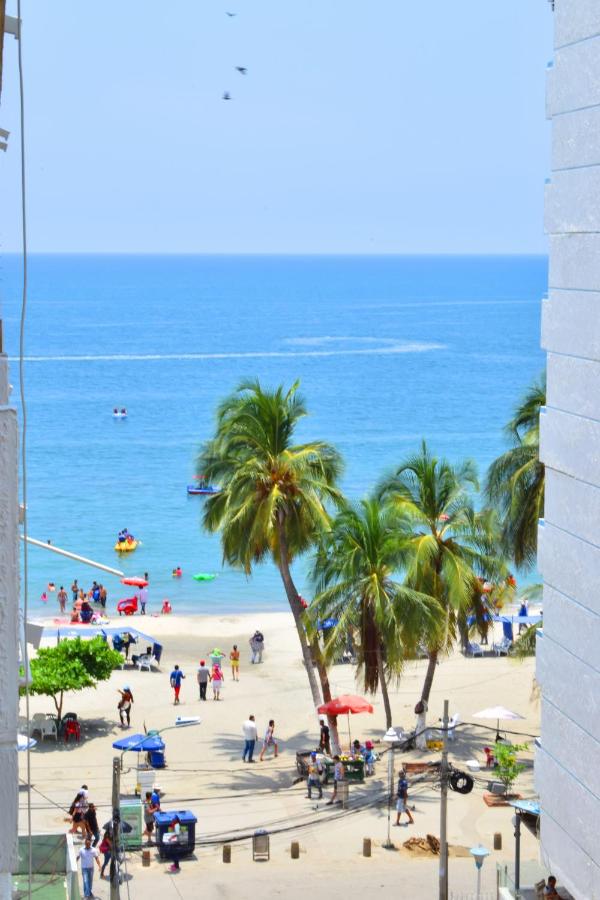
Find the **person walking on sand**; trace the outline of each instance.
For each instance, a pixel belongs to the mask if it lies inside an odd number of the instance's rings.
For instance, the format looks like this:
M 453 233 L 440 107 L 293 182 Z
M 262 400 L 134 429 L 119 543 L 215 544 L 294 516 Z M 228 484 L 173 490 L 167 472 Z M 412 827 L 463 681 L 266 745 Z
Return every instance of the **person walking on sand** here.
M 274 732 L 275 724 L 274 720 L 269 720 L 268 726 L 266 730 L 263 742 L 263 746 L 259 757 L 259 761 L 263 762 L 265 753 L 269 747 L 274 747 L 274 758 L 277 758 L 278 754 L 278 744 L 274 736 Z
M 200 665 L 197 671 L 197 679 L 199 687 L 199 699 L 206 702 L 206 697 L 207 685 L 211 678 L 210 671 L 206 665 L 205 660 L 200 660 Z
M 264 635 L 257 629 L 249 642 L 252 652 L 252 656 L 251 660 L 252 664 L 257 664 L 262 663 L 262 656 L 264 649 Z
M 65 591 L 64 586 L 61 585 L 60 589 L 57 595 L 57 600 L 59 604 L 60 612 L 65 614 L 66 610 L 66 605 L 68 598 L 67 592 Z
M 213 700 L 220 701 L 220 694 L 224 679 L 222 670 L 219 664 L 215 663 L 212 670 L 211 677 L 213 692 Z
M 76 859 L 81 861 L 81 867 L 83 887 L 83 894 L 84 898 L 93 898 L 93 893 L 92 889 L 93 881 L 94 863 L 101 869 L 99 856 L 99 852 L 91 843 L 91 839 L 87 836 L 84 846 L 77 855 Z
M 345 779 L 345 770 L 338 754 L 333 757 L 334 763 L 334 770 L 333 774 L 334 780 L 334 787 L 332 795 L 330 799 L 327 803 L 327 805 L 331 805 L 337 801 L 338 785 Z
M 232 677 L 232 681 L 239 681 L 240 655 L 237 645 L 234 644 L 229 656 L 231 665 Z
M 414 820 L 411 812 L 408 806 L 408 784 L 405 771 L 401 769 L 398 782 L 396 807 L 397 815 L 395 826 L 400 826 L 400 819 L 403 812 L 408 816 L 408 824 L 414 824 Z
M 244 742 L 243 761 L 245 762 L 254 763 L 253 755 L 257 737 L 257 729 L 254 715 L 250 715 L 248 719 L 243 724 L 242 728 L 245 744 Z
M 180 702 L 179 696 L 181 687 L 181 683 L 185 676 L 180 668 L 178 664 L 176 664 L 170 676 L 170 684 L 174 692 L 174 705 L 178 705 Z
M 118 708 L 121 726 L 124 728 L 130 726 L 131 707 L 133 702 L 133 696 L 130 687 L 126 686 L 121 690 L 116 691 L 121 694 L 121 698 L 118 704 Z

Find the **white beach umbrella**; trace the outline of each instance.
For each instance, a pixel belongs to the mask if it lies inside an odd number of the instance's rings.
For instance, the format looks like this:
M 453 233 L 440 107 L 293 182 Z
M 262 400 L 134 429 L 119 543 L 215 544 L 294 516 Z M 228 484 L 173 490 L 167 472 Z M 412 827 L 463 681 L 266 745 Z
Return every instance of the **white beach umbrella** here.
M 500 739 L 499 730 L 499 724 L 500 720 L 521 720 L 525 717 L 502 706 L 497 706 L 484 709 L 474 714 L 475 718 L 497 720 L 497 731 L 496 740 Z
M 38 742 L 34 739 L 26 736 L 27 735 L 18 734 L 17 739 L 17 747 L 18 751 L 24 751 L 28 749 L 32 749 Z

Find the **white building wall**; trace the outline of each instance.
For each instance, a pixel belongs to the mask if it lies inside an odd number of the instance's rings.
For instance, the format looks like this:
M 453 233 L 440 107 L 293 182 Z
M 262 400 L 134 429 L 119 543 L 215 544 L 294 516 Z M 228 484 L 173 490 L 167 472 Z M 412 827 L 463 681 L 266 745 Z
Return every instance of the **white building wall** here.
M 546 465 L 545 521 L 539 530 L 539 566 L 544 582 L 544 636 L 538 643 L 538 676 L 542 689 L 542 746 L 536 757 L 536 780 L 542 809 L 541 842 L 547 865 L 579 900 L 600 900 L 600 0 L 556 0 L 554 63 L 548 70 L 547 112 L 552 121 L 552 176 L 546 190 L 546 227 L 550 240 L 549 298 L 543 302 L 542 344 L 548 353 L 547 408 L 541 419 L 541 456 Z

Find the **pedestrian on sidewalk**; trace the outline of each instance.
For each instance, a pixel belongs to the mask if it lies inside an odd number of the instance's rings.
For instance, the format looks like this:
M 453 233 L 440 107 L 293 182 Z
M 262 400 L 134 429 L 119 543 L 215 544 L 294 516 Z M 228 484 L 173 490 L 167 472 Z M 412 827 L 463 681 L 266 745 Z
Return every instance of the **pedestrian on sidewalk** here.
M 334 763 L 334 770 L 333 774 L 334 780 L 334 787 L 332 795 L 330 799 L 327 803 L 327 805 L 331 805 L 337 801 L 338 785 L 345 779 L 345 770 L 338 754 L 333 757 Z
M 81 849 L 77 855 L 77 860 L 81 860 L 81 868 L 83 887 L 83 894 L 84 898 L 93 898 L 92 884 L 93 886 L 94 863 L 101 869 L 98 849 L 92 847 L 91 840 L 88 836 L 85 840 L 85 846 Z
M 243 755 L 243 761 L 251 763 L 256 762 L 252 759 L 257 738 L 257 728 L 254 715 L 250 715 L 248 719 L 243 724 L 242 728 L 245 741 Z
M 317 752 L 313 751 L 310 756 L 310 760 L 308 764 L 307 791 L 307 798 L 312 800 L 312 792 L 313 788 L 317 789 L 319 793 L 318 799 L 322 799 L 323 795 L 322 784 L 323 768 L 322 764 L 318 761 Z
M 211 678 L 210 671 L 206 665 L 205 660 L 200 660 L 200 665 L 197 671 L 197 679 L 199 687 L 199 699 L 206 702 L 207 685 Z
M 397 800 L 396 804 L 397 816 L 395 826 L 400 826 L 400 820 L 402 813 L 406 813 L 409 821 L 408 821 L 407 825 L 415 823 L 411 812 L 408 806 L 408 784 L 405 771 L 401 770 L 399 776 L 397 792 Z
M 174 706 L 180 703 L 179 695 L 181 687 L 181 683 L 185 676 L 178 664 L 176 664 L 170 676 L 170 684 L 174 692 Z
M 263 745 L 259 758 L 259 761 L 263 762 L 265 753 L 269 747 L 274 747 L 274 758 L 277 758 L 278 754 L 278 744 L 274 736 L 274 732 L 275 724 L 274 720 L 270 720 L 264 736 Z

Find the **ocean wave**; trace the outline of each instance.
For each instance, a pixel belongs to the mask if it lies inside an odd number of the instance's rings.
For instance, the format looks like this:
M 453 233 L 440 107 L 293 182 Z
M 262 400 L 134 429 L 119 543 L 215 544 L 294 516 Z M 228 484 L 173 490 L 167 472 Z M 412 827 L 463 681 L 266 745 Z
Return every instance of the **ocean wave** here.
M 23 357 L 25 362 L 91 362 L 132 361 L 184 361 L 234 359 L 243 359 L 321 357 L 371 355 L 388 355 L 431 352 L 447 349 L 446 345 L 435 342 L 394 342 L 388 344 L 358 348 L 345 348 L 325 350 L 259 351 L 237 352 L 154 354 L 109 354 L 31 355 Z M 15 362 L 19 357 L 9 357 L 9 361 Z M 389 339 L 380 339 L 381 343 Z

